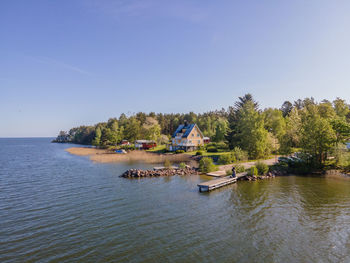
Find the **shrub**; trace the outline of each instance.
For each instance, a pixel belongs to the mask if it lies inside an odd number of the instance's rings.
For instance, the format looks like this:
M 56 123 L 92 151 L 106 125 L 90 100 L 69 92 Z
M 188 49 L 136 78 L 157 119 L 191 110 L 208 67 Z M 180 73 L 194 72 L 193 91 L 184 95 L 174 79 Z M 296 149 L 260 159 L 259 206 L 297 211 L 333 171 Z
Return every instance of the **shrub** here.
M 166 168 L 170 168 L 171 167 L 171 163 L 167 158 L 164 163 L 164 167 Z
M 232 152 L 230 154 L 231 162 L 233 163 L 237 161 L 235 154 Z
M 219 142 L 217 143 L 216 143 L 215 147 L 219 150 L 223 151 L 227 151 L 229 150 L 229 146 L 224 142 Z
M 176 150 L 175 153 L 178 154 L 186 152 L 183 150 Z
M 249 175 L 253 176 L 257 176 L 258 175 L 258 171 L 256 167 L 254 166 L 252 166 L 249 171 Z
M 218 163 L 223 165 L 232 163 L 231 155 L 229 154 L 223 154 L 225 155 L 220 155 L 218 159 Z
M 218 149 L 216 147 L 212 146 L 211 146 L 207 148 L 207 152 L 218 152 Z
M 179 165 L 179 168 L 182 169 L 186 168 L 186 164 L 183 162 L 182 161 Z
M 243 165 L 237 164 L 239 165 L 235 165 L 236 170 L 235 168 L 236 172 L 237 173 L 241 173 L 245 172 L 245 167 Z
M 232 170 L 230 169 L 228 170 L 226 170 L 226 174 L 227 176 L 232 175 Z
M 196 152 L 196 156 L 202 156 L 203 155 L 203 151 L 200 150 Z
M 260 175 L 264 175 L 268 172 L 269 168 L 268 165 L 260 161 L 259 161 L 255 163 L 256 168 L 257 168 L 259 176 Z
M 342 152 L 338 153 L 336 157 L 337 161 L 337 165 L 342 169 L 346 170 L 350 170 L 350 154 L 347 152 Z
M 248 153 L 240 148 L 241 147 L 235 147 L 232 152 L 235 157 L 237 161 L 244 161 L 248 160 Z
M 212 172 L 213 171 L 217 170 L 217 169 L 213 162 L 213 159 L 208 157 L 205 157 L 201 159 L 199 163 L 199 170 L 204 173 Z
M 134 144 L 129 144 L 131 145 L 123 145 L 119 146 L 119 149 L 130 150 L 135 150 L 135 148 Z

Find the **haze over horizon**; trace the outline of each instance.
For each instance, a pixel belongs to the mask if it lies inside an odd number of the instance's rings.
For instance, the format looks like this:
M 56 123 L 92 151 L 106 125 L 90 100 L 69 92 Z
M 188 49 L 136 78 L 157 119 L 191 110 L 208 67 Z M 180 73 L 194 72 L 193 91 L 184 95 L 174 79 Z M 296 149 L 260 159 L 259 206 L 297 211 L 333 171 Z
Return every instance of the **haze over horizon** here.
M 262 108 L 271 107 L 280 107 L 283 102 L 312 96 L 318 101 L 340 97 L 350 102 L 350 48 L 350 16 L 350 2 L 344 1 L 246 1 L 188 1 L 132 0 L 126 1 L 94 0 L 52 1 L 4 1 L 0 3 L 0 33 L 2 37 L 0 44 L 0 118 L 1 124 L 0 137 L 56 136 L 60 130 L 68 130 L 74 126 L 95 124 L 124 113 L 149 112 L 202 112 L 229 107 L 240 96 L 251 92 Z

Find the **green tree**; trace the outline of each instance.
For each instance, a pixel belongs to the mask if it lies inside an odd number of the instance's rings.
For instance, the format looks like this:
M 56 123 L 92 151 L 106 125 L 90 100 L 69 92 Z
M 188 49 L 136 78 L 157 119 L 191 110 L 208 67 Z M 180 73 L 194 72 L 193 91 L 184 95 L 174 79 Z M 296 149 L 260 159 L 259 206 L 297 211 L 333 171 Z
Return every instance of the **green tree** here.
M 270 152 L 271 145 L 268 145 L 268 133 L 264 126 L 264 119 L 262 115 L 257 111 L 253 102 L 249 101 L 243 105 L 239 112 L 240 117 L 237 122 L 236 129 L 236 133 L 234 137 L 238 144 L 242 149 L 247 151 L 250 157 L 254 159 L 257 158 L 262 158 L 268 155 Z
M 314 164 L 320 167 L 322 166 L 327 157 L 328 152 L 332 149 L 336 141 L 336 135 L 330 123 L 327 119 L 321 117 L 317 110 L 317 106 L 312 106 L 303 112 L 301 120 L 301 145 L 303 152 L 310 154 L 314 160 Z
M 232 149 L 237 146 L 239 146 L 239 142 L 237 139 L 236 135 L 238 131 L 238 127 L 237 127 L 240 117 L 241 109 L 248 103 L 253 104 L 255 110 L 258 110 L 258 103 L 254 100 L 252 95 L 251 94 L 247 94 L 242 97 L 239 97 L 239 100 L 234 103 L 234 106 L 228 108 L 228 114 L 227 118 L 229 127 L 227 132 L 226 139 L 228 141 L 230 149 Z
M 136 140 L 137 140 L 140 134 L 141 126 L 140 121 L 138 120 L 134 117 L 130 117 L 126 122 L 123 133 L 124 134 L 123 138 L 132 142 Z
M 348 115 L 350 111 L 349 106 L 343 99 L 337 98 L 337 99 L 333 101 L 333 105 L 336 113 L 339 117 L 343 117 L 344 118 Z
M 220 118 L 216 121 L 215 126 L 215 134 L 213 138 L 213 141 L 218 142 L 224 141 L 225 139 L 226 134 L 228 129 L 228 123 L 226 119 Z
M 264 119 L 265 129 L 272 133 L 274 138 L 278 138 L 277 139 L 279 143 L 283 138 L 286 133 L 286 123 L 285 119 L 281 110 L 269 108 L 264 111 Z
M 92 145 L 96 146 L 100 146 L 101 141 L 101 137 L 102 133 L 101 132 L 101 128 L 98 126 L 95 130 L 95 137 L 93 141 L 92 140 Z
M 199 165 L 199 170 L 203 173 L 208 173 L 217 170 L 217 169 L 213 162 L 213 159 L 208 157 L 204 157 L 200 160 Z
M 348 123 L 345 119 L 339 118 L 335 118 L 337 119 L 332 119 L 330 122 L 333 129 L 335 133 L 336 139 L 336 144 L 338 145 L 347 143 L 350 139 L 350 123 Z
M 292 151 L 292 147 L 299 147 L 300 145 L 300 141 L 301 121 L 301 117 L 298 109 L 296 108 L 295 107 L 285 119 L 286 125 L 285 131 L 286 131 L 285 135 L 280 139 L 280 153 L 285 154 L 290 154 Z

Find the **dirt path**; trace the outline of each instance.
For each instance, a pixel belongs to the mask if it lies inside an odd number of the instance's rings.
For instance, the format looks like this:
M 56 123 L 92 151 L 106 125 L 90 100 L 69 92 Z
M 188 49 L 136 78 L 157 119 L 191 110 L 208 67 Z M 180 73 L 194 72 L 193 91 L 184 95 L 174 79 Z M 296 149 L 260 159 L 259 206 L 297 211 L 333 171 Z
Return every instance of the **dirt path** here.
M 215 177 L 220 177 L 226 175 L 226 170 L 232 170 L 232 167 L 238 164 L 231 164 L 227 165 L 222 165 L 218 166 L 219 170 L 214 172 L 208 173 L 207 175 Z M 248 162 L 240 163 L 239 164 L 244 166 L 246 169 L 251 167 L 255 165 L 256 161 L 252 161 Z M 261 160 L 261 162 L 265 163 L 268 165 L 272 165 L 276 163 L 275 158 L 270 158 L 272 159 Z
M 228 165 L 223 165 L 219 166 L 219 171 L 225 171 L 230 169 L 230 171 L 235 164 L 230 164 Z M 239 164 L 244 166 L 246 169 L 251 167 L 255 165 L 256 161 L 253 161 L 249 162 L 239 163 Z M 272 165 L 276 163 L 276 162 L 275 158 L 270 158 L 272 159 L 261 160 L 261 162 L 266 163 L 268 165 Z

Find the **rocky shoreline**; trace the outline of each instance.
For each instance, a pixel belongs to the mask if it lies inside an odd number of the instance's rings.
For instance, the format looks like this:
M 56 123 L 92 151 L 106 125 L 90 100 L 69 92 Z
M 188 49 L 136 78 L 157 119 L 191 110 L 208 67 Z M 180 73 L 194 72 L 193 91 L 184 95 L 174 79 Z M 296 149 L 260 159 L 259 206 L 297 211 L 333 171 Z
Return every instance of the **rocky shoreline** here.
M 276 171 L 269 172 L 265 175 L 256 176 L 248 175 L 240 178 L 239 180 L 254 181 L 273 178 L 276 176 L 285 176 L 286 174 L 284 172 L 275 170 Z
M 169 176 L 180 175 L 192 175 L 199 174 L 198 170 L 194 168 L 190 168 L 186 168 L 169 169 L 167 168 L 156 170 L 148 170 L 134 169 L 130 169 L 124 172 L 120 177 L 126 178 L 130 178 L 151 177 Z

